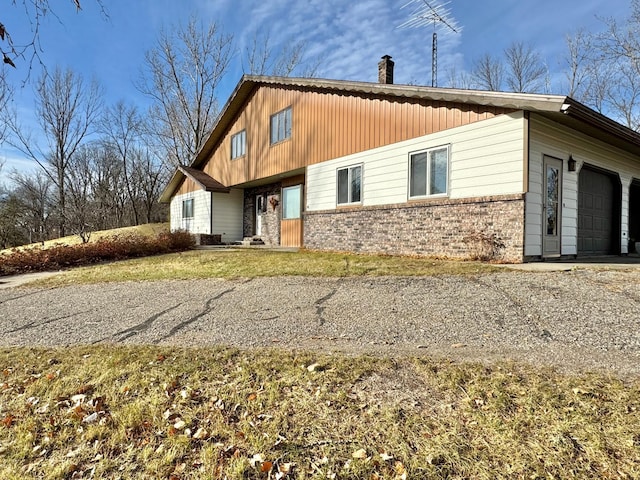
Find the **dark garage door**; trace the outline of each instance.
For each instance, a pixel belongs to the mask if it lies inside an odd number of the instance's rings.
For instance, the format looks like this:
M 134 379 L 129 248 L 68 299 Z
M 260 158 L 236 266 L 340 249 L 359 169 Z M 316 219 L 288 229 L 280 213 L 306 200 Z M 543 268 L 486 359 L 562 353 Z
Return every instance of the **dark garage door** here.
M 613 231 L 614 195 L 615 190 L 613 181 L 610 175 L 586 168 L 582 168 L 579 175 L 578 196 L 578 254 L 587 255 L 604 255 L 612 253 L 612 248 L 614 237 Z

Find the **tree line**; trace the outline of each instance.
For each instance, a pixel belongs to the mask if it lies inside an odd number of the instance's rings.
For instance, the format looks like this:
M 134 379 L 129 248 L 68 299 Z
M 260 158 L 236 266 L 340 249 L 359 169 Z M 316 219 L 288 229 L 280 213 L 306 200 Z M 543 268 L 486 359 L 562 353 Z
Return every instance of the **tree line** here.
M 239 52 L 235 38 L 215 22 L 206 25 L 192 17 L 186 24 L 162 30 L 154 47 L 146 53 L 143 68 L 135 86 L 149 101 L 151 107 L 144 109 L 121 100 L 111 105 L 105 104 L 103 86 L 70 69 L 44 68 L 34 85 L 38 125 L 35 129 L 23 124 L 17 111 L 9 106 L 14 91 L 7 79 L 7 68 L 13 68 L 31 47 L 34 52 L 28 65 L 29 73 L 34 57 L 40 64 L 38 37 L 33 37 L 22 50 L 17 48 L 4 25 L 0 22 L 0 53 L 10 60 L 0 72 L 0 141 L 10 145 L 39 166 L 37 173 L 12 172 L 10 185 L 0 185 L 0 247 L 45 240 L 72 233 L 87 239 L 91 231 L 167 219 L 167 211 L 155 201 L 177 165 L 190 165 L 206 140 L 221 109 L 219 87 L 233 63 L 240 61 L 244 72 L 254 74 L 315 76 L 320 61 L 305 59 L 305 42 L 288 41 L 279 51 L 274 48 L 267 32 L 257 32 L 243 52 Z M 564 79 L 552 78 L 546 61 L 533 46 L 515 41 L 499 54 L 484 54 L 474 60 L 469 71 L 449 71 L 448 87 L 531 93 L 564 93 L 635 130 L 640 128 L 640 1 L 631 0 L 629 16 L 621 21 L 603 17 L 601 32 L 579 31 L 565 39 L 567 47 L 561 70 Z M 34 8 L 32 31 L 38 31 L 40 18 L 50 9 L 48 0 L 23 0 L 23 6 Z
M 111 105 L 104 104 L 104 88 L 95 80 L 87 80 L 78 72 L 58 67 L 44 70 L 35 83 L 35 108 L 38 125 L 34 128 L 24 124 L 17 110 L 8 107 L 12 90 L 5 77 L 0 78 L 0 139 L 39 166 L 35 173 L 10 172 L 11 186 L 0 186 L 0 248 L 76 234 L 87 242 L 92 231 L 167 220 L 167 208 L 156 201 L 177 165 L 190 165 L 207 138 L 221 109 L 219 88 L 233 61 L 240 58 L 247 73 L 256 74 L 313 76 L 318 64 L 304 60 L 304 42 L 291 42 L 280 52 L 272 48 L 268 34 L 256 33 L 252 44 L 239 56 L 234 38 L 215 23 L 205 25 L 194 17 L 185 24 L 161 31 L 155 46 L 146 53 L 144 66 L 134 86 L 150 100 L 150 107 L 145 110 L 121 100 Z

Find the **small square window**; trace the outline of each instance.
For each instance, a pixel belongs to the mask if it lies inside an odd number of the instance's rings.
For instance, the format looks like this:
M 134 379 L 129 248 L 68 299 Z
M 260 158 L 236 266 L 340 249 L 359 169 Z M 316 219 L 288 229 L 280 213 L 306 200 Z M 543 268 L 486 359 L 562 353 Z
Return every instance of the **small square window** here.
M 337 169 L 337 204 L 339 205 L 356 204 L 361 202 L 362 165 Z
M 271 116 L 270 123 L 270 137 L 271 145 L 287 139 L 291 137 L 292 127 L 292 112 L 291 107 L 289 107 Z
M 233 159 L 238 158 L 246 154 L 246 130 L 243 130 L 231 136 L 231 158 Z
M 449 146 L 445 146 L 410 154 L 409 181 L 409 198 L 424 197 L 438 195 L 446 195 L 448 191 Z
M 182 217 L 185 218 L 193 218 L 194 216 L 194 200 L 192 199 L 186 199 L 188 200 L 183 200 L 182 205 Z

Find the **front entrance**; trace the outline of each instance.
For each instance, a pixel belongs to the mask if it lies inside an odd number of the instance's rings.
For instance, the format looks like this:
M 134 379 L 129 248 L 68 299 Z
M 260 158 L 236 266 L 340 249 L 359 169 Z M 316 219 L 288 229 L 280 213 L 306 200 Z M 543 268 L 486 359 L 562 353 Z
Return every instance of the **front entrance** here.
M 561 212 L 562 190 L 562 161 L 558 159 L 545 156 L 543 164 L 544 171 L 543 210 L 543 257 L 558 257 L 561 253 Z

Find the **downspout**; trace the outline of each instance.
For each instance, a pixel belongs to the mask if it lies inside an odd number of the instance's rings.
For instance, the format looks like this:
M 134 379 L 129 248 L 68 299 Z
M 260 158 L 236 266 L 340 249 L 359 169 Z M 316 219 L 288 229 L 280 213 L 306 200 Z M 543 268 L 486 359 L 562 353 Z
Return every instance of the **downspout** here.
M 214 198 L 213 196 L 214 192 L 209 192 L 210 194 L 210 226 L 209 235 L 213 235 L 214 227 L 213 229 L 214 215 Z
M 527 237 L 526 232 L 527 224 L 526 226 L 527 210 L 527 195 L 529 191 L 530 147 L 530 111 L 524 111 L 523 145 L 523 212 L 522 247 L 522 262 L 526 260 L 525 254 L 526 248 L 526 239 Z

